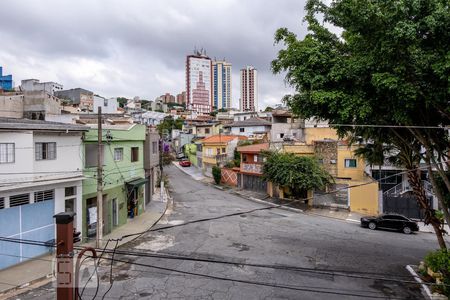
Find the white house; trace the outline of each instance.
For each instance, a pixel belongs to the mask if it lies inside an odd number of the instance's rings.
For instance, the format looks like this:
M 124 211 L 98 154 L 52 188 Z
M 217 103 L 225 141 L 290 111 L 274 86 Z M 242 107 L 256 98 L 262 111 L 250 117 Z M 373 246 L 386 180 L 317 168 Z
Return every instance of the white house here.
M 118 103 L 117 98 L 110 98 L 108 99 L 100 96 L 94 95 L 93 100 L 93 111 L 94 113 L 98 113 L 98 107 L 101 107 L 102 111 L 102 113 L 108 114 L 112 114 L 117 113 L 118 107 Z
M 224 126 L 225 132 L 232 135 L 240 135 L 245 136 L 249 139 L 261 139 L 270 135 L 271 126 L 271 122 L 260 118 L 255 117 L 251 117 L 242 121 L 236 121 L 230 124 Z
M 82 133 L 88 130 L 86 126 L 34 120 L 0 118 L 0 236 L 21 239 L 36 240 L 45 242 L 55 239 L 55 231 L 53 215 L 60 212 L 71 211 L 77 213 L 75 225 L 81 224 L 83 164 L 82 153 Z M 0 255 L 0 270 L 33 257 L 44 254 L 50 249 L 45 247 L 11 243 L 3 241 L 0 244 L 0 253 L 15 255 L 20 257 Z

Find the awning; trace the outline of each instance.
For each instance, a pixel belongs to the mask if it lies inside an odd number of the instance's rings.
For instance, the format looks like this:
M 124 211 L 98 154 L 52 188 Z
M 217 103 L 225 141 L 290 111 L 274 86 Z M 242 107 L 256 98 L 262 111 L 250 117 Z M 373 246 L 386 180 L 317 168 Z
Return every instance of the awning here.
M 137 178 L 130 181 L 127 181 L 126 184 L 128 188 L 133 188 L 138 187 L 145 184 L 145 183 L 149 181 L 145 178 Z

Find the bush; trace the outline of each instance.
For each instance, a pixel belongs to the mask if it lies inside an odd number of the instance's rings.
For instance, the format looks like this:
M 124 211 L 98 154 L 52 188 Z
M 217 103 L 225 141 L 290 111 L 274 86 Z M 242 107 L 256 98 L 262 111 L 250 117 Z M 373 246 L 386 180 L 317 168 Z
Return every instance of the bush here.
M 220 184 L 221 178 L 221 168 L 217 166 L 213 166 L 212 170 L 212 174 L 215 182 L 216 184 Z
M 440 291 L 447 296 L 450 296 L 450 253 L 447 249 L 442 249 L 429 253 L 425 258 L 425 262 L 426 266 L 430 268 L 433 272 L 437 272 L 441 273 L 443 277 L 442 280 L 442 285 L 439 286 Z

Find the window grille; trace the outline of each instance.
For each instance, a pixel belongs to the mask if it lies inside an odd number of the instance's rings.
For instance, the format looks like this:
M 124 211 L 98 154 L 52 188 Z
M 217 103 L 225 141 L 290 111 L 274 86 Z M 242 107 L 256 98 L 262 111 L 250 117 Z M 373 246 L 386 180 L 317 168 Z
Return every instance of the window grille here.
M 29 204 L 29 194 L 18 194 L 20 195 L 16 195 L 10 196 L 10 205 L 8 206 L 12 207 Z

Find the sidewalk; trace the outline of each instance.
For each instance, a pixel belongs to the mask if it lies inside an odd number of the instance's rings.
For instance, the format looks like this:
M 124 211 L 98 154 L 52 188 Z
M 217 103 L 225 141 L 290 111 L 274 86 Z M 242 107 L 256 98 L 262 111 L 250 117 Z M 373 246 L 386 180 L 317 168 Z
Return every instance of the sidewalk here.
M 53 277 L 53 263 L 54 255 L 45 255 L 40 257 L 34 258 L 22 263 L 0 271 L 0 299 L 3 299 L 3 294 L 10 290 L 25 288 L 30 285 L 39 282 L 43 284 L 50 282 Z M 158 199 L 153 199 L 147 207 L 145 212 L 133 219 L 128 219 L 127 223 L 119 227 L 109 234 L 104 236 L 102 240 L 105 242 L 109 239 L 116 239 L 125 235 L 143 232 L 150 229 L 153 225 L 157 223 L 164 214 L 167 208 L 169 196 L 167 192 L 163 193 L 163 199 L 159 199 L 160 191 L 156 188 L 154 197 Z M 124 239 L 119 242 L 119 246 L 131 241 L 139 236 L 133 236 L 128 238 Z M 81 246 L 95 246 L 95 241 L 80 245 Z M 116 243 L 109 242 L 108 248 L 112 248 Z

